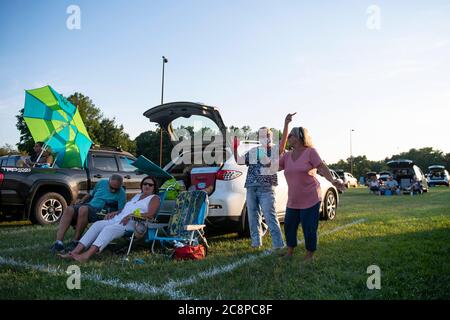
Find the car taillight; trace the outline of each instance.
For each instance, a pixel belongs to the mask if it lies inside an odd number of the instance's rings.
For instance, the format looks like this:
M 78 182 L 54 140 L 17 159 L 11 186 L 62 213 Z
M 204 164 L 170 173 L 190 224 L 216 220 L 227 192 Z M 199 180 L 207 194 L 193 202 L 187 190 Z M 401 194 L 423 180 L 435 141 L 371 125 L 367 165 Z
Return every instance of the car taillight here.
M 239 177 L 242 175 L 242 172 L 234 170 L 219 170 L 216 175 L 216 179 L 219 180 L 229 181 Z
M 4 177 L 4 175 L 1 171 L 0 173 L 0 185 L 2 184 Z

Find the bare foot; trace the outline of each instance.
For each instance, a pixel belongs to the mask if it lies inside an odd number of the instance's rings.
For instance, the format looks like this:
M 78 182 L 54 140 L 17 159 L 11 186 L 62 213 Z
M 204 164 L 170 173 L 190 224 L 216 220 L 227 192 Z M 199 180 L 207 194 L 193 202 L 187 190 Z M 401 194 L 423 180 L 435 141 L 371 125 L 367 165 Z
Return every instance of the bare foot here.
M 72 252 L 67 252 L 69 253 L 62 254 L 58 254 L 58 256 L 64 259 L 73 259 L 73 255 Z
M 309 262 L 313 260 L 313 253 L 311 252 L 307 252 L 303 260 L 305 262 Z
M 84 254 L 80 254 L 72 253 L 72 258 L 77 261 L 81 263 L 84 263 L 88 261 L 88 259 Z
M 291 253 L 287 253 L 281 256 L 286 259 L 291 259 L 293 256 L 293 254 Z

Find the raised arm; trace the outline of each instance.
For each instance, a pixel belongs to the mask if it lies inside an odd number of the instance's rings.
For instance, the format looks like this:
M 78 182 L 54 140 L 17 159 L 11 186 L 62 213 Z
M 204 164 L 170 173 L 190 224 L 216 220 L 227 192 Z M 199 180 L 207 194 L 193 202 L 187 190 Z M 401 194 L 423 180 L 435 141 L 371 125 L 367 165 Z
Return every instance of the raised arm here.
M 286 116 L 284 126 L 283 132 L 279 147 L 279 153 L 280 155 L 285 152 L 286 144 L 288 139 L 289 129 L 289 124 L 292 120 L 292 118 L 296 113 L 297 112 L 290 114 L 289 114 Z

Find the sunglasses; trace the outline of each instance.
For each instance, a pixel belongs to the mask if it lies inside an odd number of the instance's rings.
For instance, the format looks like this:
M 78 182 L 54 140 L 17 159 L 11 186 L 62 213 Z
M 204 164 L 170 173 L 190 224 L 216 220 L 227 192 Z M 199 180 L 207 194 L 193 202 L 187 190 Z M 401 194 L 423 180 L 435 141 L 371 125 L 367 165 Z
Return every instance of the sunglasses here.
M 147 186 L 152 187 L 156 185 L 152 183 L 151 183 L 143 183 L 143 186 Z

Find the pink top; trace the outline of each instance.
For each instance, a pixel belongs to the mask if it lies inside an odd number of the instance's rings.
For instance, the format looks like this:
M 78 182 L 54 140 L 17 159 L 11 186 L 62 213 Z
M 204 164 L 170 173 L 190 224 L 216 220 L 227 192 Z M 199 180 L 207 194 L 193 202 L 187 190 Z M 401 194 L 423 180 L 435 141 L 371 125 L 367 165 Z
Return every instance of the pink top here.
M 321 193 L 320 184 L 315 176 L 315 171 L 311 169 L 316 169 L 322 162 L 322 160 L 317 152 L 315 148 L 306 148 L 297 160 L 294 161 L 292 157 L 292 152 L 285 152 L 280 156 L 279 169 L 284 171 L 288 187 L 288 198 L 287 207 L 294 209 L 306 209 L 311 207 L 321 201 Z

